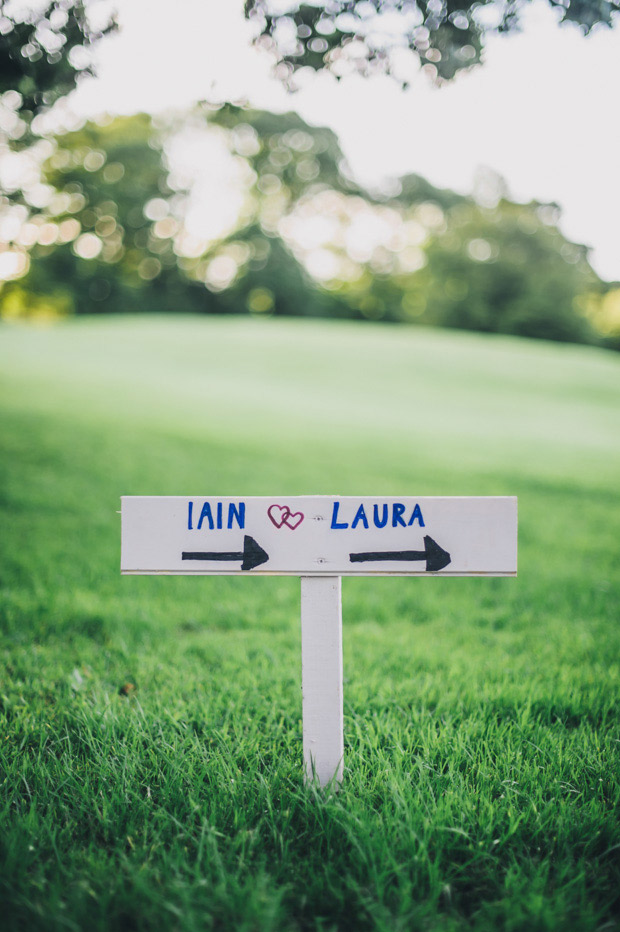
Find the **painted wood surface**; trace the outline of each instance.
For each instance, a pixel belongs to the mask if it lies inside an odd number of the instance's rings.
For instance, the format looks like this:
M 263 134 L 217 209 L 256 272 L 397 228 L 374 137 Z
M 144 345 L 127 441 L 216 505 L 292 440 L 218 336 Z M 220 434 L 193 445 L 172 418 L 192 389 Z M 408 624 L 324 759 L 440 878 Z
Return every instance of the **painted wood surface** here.
M 344 747 L 343 736 L 343 681 L 341 577 L 301 577 L 302 694 L 303 698 L 303 751 L 305 772 L 307 781 L 317 780 L 320 786 L 325 786 L 333 780 L 338 783 L 342 780 Z
M 229 574 L 318 575 L 414 575 L 418 576 L 517 575 L 517 501 L 515 497 L 436 497 L 326 496 L 224 497 L 195 495 L 167 497 L 128 496 L 122 498 L 121 571 L 126 574 Z

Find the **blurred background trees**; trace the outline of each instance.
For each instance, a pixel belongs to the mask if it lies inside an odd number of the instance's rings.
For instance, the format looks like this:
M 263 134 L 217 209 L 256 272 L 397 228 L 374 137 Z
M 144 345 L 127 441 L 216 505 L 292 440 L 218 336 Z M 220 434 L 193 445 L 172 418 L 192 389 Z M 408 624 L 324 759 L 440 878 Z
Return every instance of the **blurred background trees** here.
M 13 0 L 0 0 L 0 94 L 5 108 L 15 115 L 9 126 L 2 127 L 12 142 L 27 141 L 32 121 L 48 109 L 59 99 L 74 89 L 79 78 L 92 73 L 90 47 L 115 28 L 115 19 L 108 7 L 95 0 L 45 0 L 36 4 L 18 3 Z
M 332 130 L 307 124 L 295 113 L 277 114 L 238 106 L 206 104 L 156 120 L 144 114 L 73 124 L 67 132 L 46 121 L 46 112 L 88 66 L 84 48 L 115 25 L 108 19 L 96 23 L 87 12 L 97 5 L 59 0 L 22 23 L 4 17 L 2 38 L 10 49 L 0 97 L 0 311 L 5 320 L 96 313 L 191 312 L 338 317 L 447 327 L 620 347 L 620 289 L 602 282 L 591 268 L 586 247 L 568 241 L 559 228 L 560 212 L 555 204 L 513 203 L 502 179 L 490 171 L 480 174 L 471 197 L 436 188 L 418 175 L 394 179 L 380 190 L 365 190 L 351 176 Z M 592 27 L 583 8 L 564 3 L 564 14 Z M 442 26 L 464 38 L 467 32 L 450 12 Z M 187 163 L 188 150 L 203 152 L 199 165 Z M 481 37 L 483 30 L 474 14 L 480 3 L 467 13 Z M 443 5 L 428 1 L 424 22 Z M 317 25 L 329 5 L 312 6 Z M 595 14 L 605 23 L 605 3 Z M 349 4 L 358 16 L 364 4 Z M 248 3 L 249 14 L 261 5 Z
M 432 80 L 451 80 L 460 71 L 480 63 L 486 34 L 508 33 L 518 28 L 521 12 L 532 0 L 367 0 L 314 0 L 310 3 L 278 3 L 273 0 L 245 0 L 246 16 L 258 26 L 257 43 L 275 55 L 279 62 L 279 76 L 294 88 L 296 75 L 304 69 L 320 70 L 325 68 L 339 78 L 352 73 L 370 74 L 383 72 L 406 84 L 412 62 L 419 63 Z M 579 25 L 586 34 L 597 26 L 611 26 L 613 14 L 620 9 L 620 0 L 548 0 L 549 5 L 556 11 L 559 21 Z
M 47 158 L 42 162 L 40 178 L 34 186 L 39 209 L 33 213 L 15 206 L 10 214 L 16 231 L 13 247 L 26 271 L 5 288 L 4 316 L 63 313 L 169 311 L 183 308 L 190 311 L 209 310 L 209 293 L 184 276 L 172 248 L 174 193 L 167 185 L 167 175 L 157 135 L 148 116 L 139 115 L 88 124 L 49 143 Z M 33 201 L 31 189 L 25 188 L 25 199 Z
M 589 265 L 585 247 L 568 242 L 558 229 L 559 211 L 554 205 L 512 203 L 493 174 L 481 177 L 473 198 L 436 188 L 415 175 L 400 179 L 389 193 L 364 191 L 349 177 L 335 135 L 325 128 L 309 126 L 298 116 L 204 105 L 189 117 L 195 130 L 216 138 L 236 172 L 242 196 L 231 229 L 214 238 L 194 232 L 188 223 L 193 180 L 174 167 L 175 138 L 186 119 L 155 127 L 148 115 L 139 115 L 90 124 L 46 142 L 48 149 L 38 178 L 24 190 L 24 200 L 37 203 L 36 211 L 15 203 L 5 215 L 5 266 L 12 260 L 14 272 L 3 288 L 4 317 L 49 313 L 181 311 L 328 316 L 406 322 L 579 342 L 597 342 L 595 300 L 607 290 Z

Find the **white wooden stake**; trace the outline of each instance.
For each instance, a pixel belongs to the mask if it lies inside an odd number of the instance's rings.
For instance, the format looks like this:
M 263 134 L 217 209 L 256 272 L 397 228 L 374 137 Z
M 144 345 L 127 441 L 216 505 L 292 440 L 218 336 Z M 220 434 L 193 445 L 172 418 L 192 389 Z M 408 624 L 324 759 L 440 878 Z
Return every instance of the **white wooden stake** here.
M 303 746 L 306 780 L 317 780 L 322 787 L 334 780 L 337 784 L 341 781 L 343 772 L 343 682 L 341 580 L 340 576 L 301 576 L 301 607 Z

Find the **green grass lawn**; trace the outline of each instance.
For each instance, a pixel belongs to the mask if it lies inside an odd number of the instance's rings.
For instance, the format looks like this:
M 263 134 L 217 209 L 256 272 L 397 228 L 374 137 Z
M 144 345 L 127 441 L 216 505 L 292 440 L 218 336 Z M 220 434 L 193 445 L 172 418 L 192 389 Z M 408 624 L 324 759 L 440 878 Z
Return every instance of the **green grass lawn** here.
M 6 326 L 0 330 L 1 651 L 0 656 L 0 927 L 10 930 L 413 930 L 612 930 L 620 925 L 620 356 L 593 349 L 466 334 L 348 323 L 178 317 L 77 320 L 45 330 Z M 299 583 L 291 578 L 119 577 L 120 494 L 252 494 L 519 495 L 519 577 L 515 579 L 344 579 L 345 778 L 337 795 L 302 786 Z

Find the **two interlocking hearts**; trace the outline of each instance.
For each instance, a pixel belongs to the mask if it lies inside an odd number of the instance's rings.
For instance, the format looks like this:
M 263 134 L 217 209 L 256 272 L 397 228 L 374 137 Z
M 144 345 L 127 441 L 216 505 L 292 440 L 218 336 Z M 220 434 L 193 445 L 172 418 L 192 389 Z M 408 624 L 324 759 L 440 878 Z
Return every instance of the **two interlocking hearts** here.
M 288 506 L 282 506 L 275 504 L 269 507 L 268 512 L 268 516 L 275 527 L 280 528 L 284 525 L 291 529 L 295 529 L 300 525 L 304 518 L 304 514 L 300 512 L 293 513 Z

